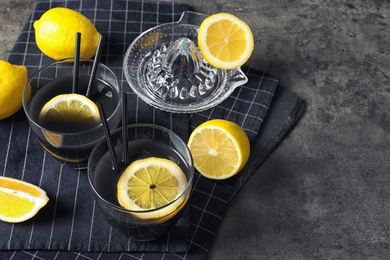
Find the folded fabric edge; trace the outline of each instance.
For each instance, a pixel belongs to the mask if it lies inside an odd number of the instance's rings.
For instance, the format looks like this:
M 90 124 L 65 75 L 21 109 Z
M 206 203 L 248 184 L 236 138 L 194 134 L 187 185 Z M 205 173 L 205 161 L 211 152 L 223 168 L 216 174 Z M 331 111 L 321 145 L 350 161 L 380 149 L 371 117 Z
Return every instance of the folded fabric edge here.
M 303 99 L 302 99 L 297 95 L 286 88 L 279 85 L 275 93 L 273 100 L 256 139 L 251 150 L 251 155 L 247 164 L 241 171 L 247 173 L 241 177 L 234 189 L 235 191 L 230 198 L 231 200 L 243 186 L 245 182 L 247 182 L 255 171 L 256 171 L 272 152 L 287 134 L 289 133 L 302 117 L 306 109 L 306 105 Z
M 279 86 L 275 94 L 274 102 L 272 103 L 269 111 L 265 120 L 262 131 L 260 131 L 256 141 L 256 147 L 260 148 L 266 148 L 266 152 L 268 156 L 277 145 L 295 125 L 296 125 L 303 115 L 306 109 L 306 105 L 304 100 L 294 93 L 287 89 L 283 87 Z M 284 121 L 275 119 L 279 115 L 283 115 Z M 277 132 L 273 130 L 280 127 L 281 126 L 283 127 Z

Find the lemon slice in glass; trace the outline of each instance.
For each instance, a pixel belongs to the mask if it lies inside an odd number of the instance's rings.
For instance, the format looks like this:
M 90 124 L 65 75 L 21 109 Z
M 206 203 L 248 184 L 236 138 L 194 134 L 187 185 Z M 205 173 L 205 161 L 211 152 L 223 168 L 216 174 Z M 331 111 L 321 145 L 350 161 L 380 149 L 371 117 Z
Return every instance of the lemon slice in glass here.
M 119 203 L 126 209 L 134 211 L 133 215 L 142 219 L 155 220 L 158 222 L 163 222 L 177 214 L 184 205 L 188 197 L 183 194 L 187 186 L 188 182 L 186 176 L 178 165 L 172 161 L 164 158 L 148 157 L 150 158 L 136 160 L 127 167 L 120 177 L 117 186 L 117 195 Z M 137 211 L 147 211 L 145 212 L 135 212 Z
M 45 128 L 54 131 L 42 130 L 42 131 L 47 141 L 54 147 L 59 148 L 62 146 L 63 136 L 57 132 L 76 132 L 85 130 L 93 127 L 101 122 L 98 106 L 91 100 L 83 95 L 71 93 L 73 94 L 61 94 L 54 97 L 45 104 L 41 110 L 38 119 L 40 124 Z
M 39 120 L 42 121 L 44 120 L 52 123 L 57 122 L 62 124 L 69 123 L 82 123 L 86 125 L 94 125 L 100 122 L 100 116 L 98 108 L 96 104 L 91 100 L 84 95 L 76 94 L 61 94 L 54 97 L 45 104 L 41 110 L 39 116 Z
M 201 24 L 198 31 L 198 45 L 203 57 L 207 62 L 215 67 L 223 69 L 234 69 L 243 65 L 250 57 L 254 48 L 254 38 L 251 29 L 244 21 L 233 15 L 228 13 L 217 13 L 206 18 Z
M 188 142 L 188 146 L 192 154 L 195 168 L 204 176 L 211 179 L 226 179 L 235 175 L 243 168 L 248 160 L 250 153 L 250 142 L 245 132 L 240 126 L 233 122 L 221 119 L 213 119 L 215 120 L 210 120 L 198 126 L 191 134 Z

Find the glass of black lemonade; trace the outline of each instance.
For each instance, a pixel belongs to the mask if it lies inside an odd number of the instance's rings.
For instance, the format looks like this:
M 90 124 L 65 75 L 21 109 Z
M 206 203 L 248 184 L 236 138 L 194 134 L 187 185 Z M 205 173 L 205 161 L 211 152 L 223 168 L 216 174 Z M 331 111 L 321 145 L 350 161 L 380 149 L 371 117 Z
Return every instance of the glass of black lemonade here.
M 114 229 L 137 241 L 148 241 L 156 239 L 165 234 L 173 228 L 186 210 L 192 187 L 194 168 L 191 154 L 187 146 L 176 134 L 169 130 L 159 126 L 147 124 L 136 124 L 127 126 L 128 135 L 127 142 L 128 152 L 126 158 L 127 163 L 123 163 L 123 137 L 122 128 L 115 129 L 112 134 L 112 142 L 115 152 L 119 161 L 117 170 L 113 169 L 112 157 L 106 141 L 103 141 L 96 145 L 91 154 L 88 165 L 88 178 L 96 200 L 101 212 Z M 159 160 L 168 160 L 181 170 L 182 174 L 178 182 L 184 183 L 181 189 L 169 200 L 157 207 L 131 209 L 124 207 L 119 197 L 120 180 L 130 168 L 138 162 L 148 160 L 156 160 L 156 165 L 160 165 Z M 158 189 L 160 184 L 161 180 L 148 180 L 146 185 L 151 189 L 147 190 L 151 192 L 154 188 Z M 132 181 L 126 179 L 125 186 Z M 127 192 L 131 193 L 130 187 Z M 139 198 L 142 196 L 135 196 Z
M 24 110 L 32 129 L 43 148 L 56 159 L 65 164 L 77 169 L 86 169 L 88 158 L 93 148 L 100 140 L 104 139 L 104 131 L 101 121 L 90 124 L 86 119 L 81 122 L 71 122 L 64 120 L 53 121 L 40 119 L 40 115 L 45 104 L 58 95 L 73 93 L 75 90 L 77 94 L 86 95 L 88 85 L 91 85 L 91 91 L 89 97 L 93 102 L 101 102 L 109 125 L 110 129 L 114 129 L 119 125 L 121 118 L 121 88 L 115 74 L 107 67 L 99 62 L 97 67 L 95 79 L 89 83 L 93 65 L 93 60 L 89 59 L 80 59 L 78 73 L 78 78 L 77 91 L 73 87 L 73 81 L 74 69 L 73 58 L 53 62 L 45 66 L 34 73 L 27 84 L 22 97 Z

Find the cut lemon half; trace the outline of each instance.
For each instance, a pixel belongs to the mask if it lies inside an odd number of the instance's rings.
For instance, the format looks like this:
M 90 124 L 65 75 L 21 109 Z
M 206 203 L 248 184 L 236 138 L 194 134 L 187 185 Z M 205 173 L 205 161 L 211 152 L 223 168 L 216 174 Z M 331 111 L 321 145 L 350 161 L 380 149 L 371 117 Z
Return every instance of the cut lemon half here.
M 117 186 L 117 195 L 119 203 L 127 210 L 136 211 L 147 211 L 145 212 L 134 212 L 133 215 L 142 219 L 154 220 L 158 222 L 163 222 L 176 215 L 185 204 L 188 198 L 185 194 L 181 195 L 186 189 L 188 182 L 186 176 L 178 165 L 172 161 L 164 158 L 148 157 L 150 158 L 136 160 L 127 167 L 120 177 Z
M 232 14 L 226 13 L 217 13 L 206 18 L 201 24 L 198 31 L 198 45 L 203 57 L 207 62 L 215 67 L 223 69 L 234 69 L 243 65 L 250 57 L 254 48 L 254 38 L 251 30 L 247 23 Z
M 20 180 L 8 177 L 0 176 L 0 220 L 11 223 L 16 223 L 28 220 L 37 214 L 37 213 L 42 207 L 46 205 L 49 200 L 44 190 L 30 183 Z
M 64 125 L 68 123 L 81 123 L 85 125 L 95 125 L 101 121 L 98 107 L 95 103 L 84 95 L 76 94 L 61 94 L 54 97 L 45 104 L 41 110 L 39 116 L 39 120 L 41 121 L 45 120 L 47 122 L 54 123 L 58 122 Z
M 245 132 L 240 126 L 233 122 L 221 119 L 213 119 L 215 120 L 210 120 L 198 126 L 191 134 L 188 142 L 188 146 L 192 154 L 194 162 L 194 166 L 198 171 L 200 173 L 207 178 L 220 180 L 230 178 L 239 172 L 245 165 L 248 160 L 250 153 L 250 142 Z

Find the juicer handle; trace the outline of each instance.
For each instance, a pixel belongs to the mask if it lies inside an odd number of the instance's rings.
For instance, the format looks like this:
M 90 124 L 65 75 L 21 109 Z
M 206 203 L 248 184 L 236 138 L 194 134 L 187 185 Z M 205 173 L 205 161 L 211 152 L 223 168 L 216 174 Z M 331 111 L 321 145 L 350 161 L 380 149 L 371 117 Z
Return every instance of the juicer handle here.
M 206 14 L 190 11 L 186 11 L 184 12 L 183 12 L 178 22 L 177 23 L 181 25 L 186 26 L 199 27 L 204 19 L 209 16 Z

